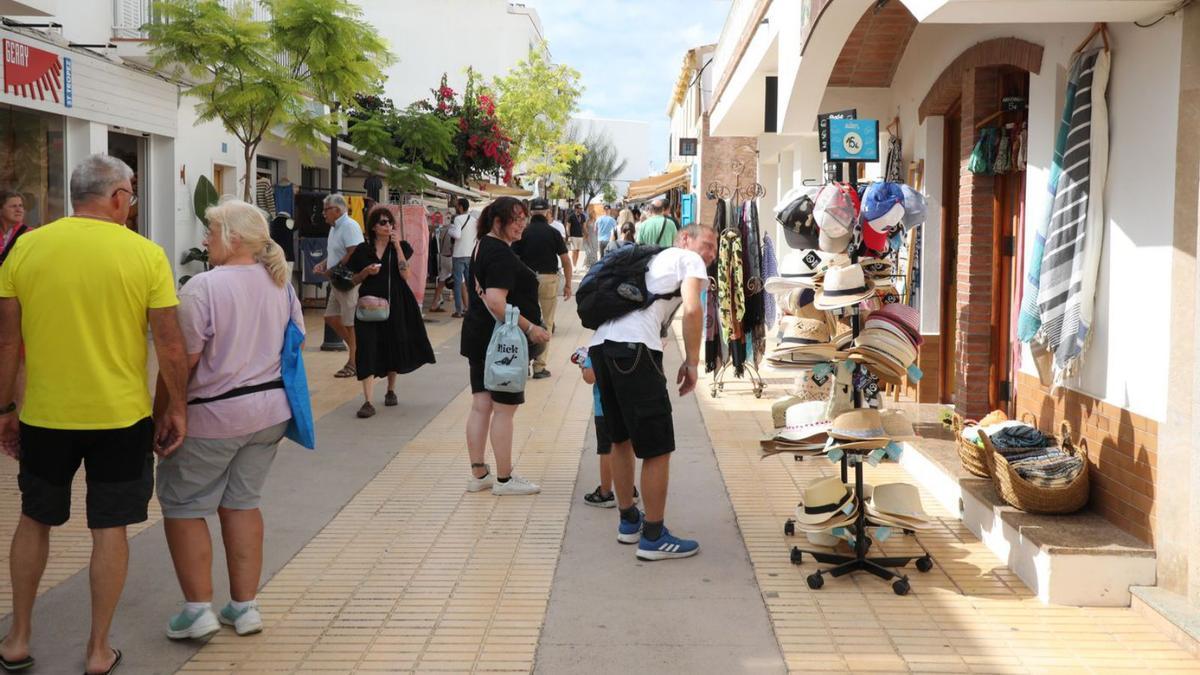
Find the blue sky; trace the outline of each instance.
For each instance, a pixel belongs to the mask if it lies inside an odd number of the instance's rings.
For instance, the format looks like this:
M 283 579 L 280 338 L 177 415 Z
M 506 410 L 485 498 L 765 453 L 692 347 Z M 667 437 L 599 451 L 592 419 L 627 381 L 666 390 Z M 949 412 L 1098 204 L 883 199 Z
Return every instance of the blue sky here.
M 538 11 L 553 59 L 580 70 L 585 90 L 580 103 L 580 116 L 639 120 L 650 122 L 650 159 L 659 171 L 665 163 L 669 124 L 665 112 L 681 68 L 683 55 L 689 48 L 717 41 L 730 5 L 729 0 L 522 0 Z

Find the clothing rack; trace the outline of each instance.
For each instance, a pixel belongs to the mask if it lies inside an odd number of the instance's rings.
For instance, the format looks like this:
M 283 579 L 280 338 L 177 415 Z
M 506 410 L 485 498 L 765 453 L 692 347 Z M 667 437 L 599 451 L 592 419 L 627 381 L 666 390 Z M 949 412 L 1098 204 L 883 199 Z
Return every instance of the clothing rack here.
M 740 160 L 735 160 L 730 164 L 735 173 L 735 183 L 732 190 L 718 181 L 713 181 L 709 184 L 706 194 L 709 200 L 730 199 L 736 204 L 743 201 L 751 201 L 765 196 L 765 190 L 762 185 L 756 182 L 742 186 L 741 178 L 748 165 Z M 741 365 L 749 377 L 754 398 L 761 398 L 765 389 L 765 381 L 752 360 L 747 359 Z M 724 362 L 714 374 L 710 389 L 710 394 L 714 399 L 723 391 L 729 370 L 734 366 L 734 359 L 730 358 Z M 726 230 L 734 227 L 733 223 L 726 223 Z M 718 233 L 718 238 L 723 235 L 722 231 Z M 761 294 L 766 292 L 760 288 Z
M 792 547 L 789 560 L 796 565 L 802 564 L 805 552 L 819 563 L 833 566 L 815 571 L 806 577 L 806 582 L 810 589 L 817 590 L 823 587 L 825 575 L 840 577 L 851 573 L 864 571 L 887 581 L 893 581 L 892 588 L 897 595 L 906 595 L 911 589 L 908 576 L 897 570 L 916 560 L 916 569 L 924 574 L 933 568 L 933 558 L 916 537 L 914 530 L 899 528 L 905 535 L 913 536 L 921 550 L 922 555 L 868 557 L 871 541 L 867 533 L 869 527 L 881 527 L 868 519 L 864 498 L 864 486 L 863 467 L 866 457 L 860 450 L 844 450 L 840 460 L 840 474 L 843 485 L 848 482 L 850 465 L 854 466 L 854 492 L 858 508 L 853 527 L 853 553 L 849 555 Z M 852 334 L 856 340 L 861 329 L 860 309 L 856 306 L 850 309 Z M 861 391 L 854 389 L 853 400 L 856 408 L 864 408 L 865 402 Z M 795 534 L 794 520 L 788 519 L 784 527 L 785 534 L 791 536 Z M 853 263 L 858 263 L 858 256 L 852 252 L 851 259 Z

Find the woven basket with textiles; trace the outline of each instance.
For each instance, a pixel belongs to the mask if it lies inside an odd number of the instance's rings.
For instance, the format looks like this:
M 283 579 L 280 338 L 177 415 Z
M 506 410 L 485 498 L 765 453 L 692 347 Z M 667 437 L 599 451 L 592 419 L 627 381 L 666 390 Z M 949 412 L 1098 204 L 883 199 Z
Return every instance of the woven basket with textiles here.
M 1062 486 L 1048 487 L 1035 485 L 1021 477 L 1018 473 L 996 449 L 986 434 L 981 432 L 980 436 L 988 450 L 993 485 L 1003 500 L 1010 505 L 1025 512 L 1044 514 L 1064 514 L 1076 512 L 1087 504 L 1090 492 L 1089 469 L 1086 448 L 1072 442 L 1070 426 L 1065 420 L 1061 427 L 1061 448 L 1065 452 L 1083 459 L 1082 471 L 1069 483 Z
M 989 450 L 972 443 L 963 438 L 962 433 L 966 426 L 977 423 L 976 421 L 962 418 L 959 414 L 954 413 L 952 419 L 952 427 L 956 440 L 956 446 L 962 467 L 968 472 L 976 476 L 984 478 L 990 478 L 990 467 L 988 459 Z

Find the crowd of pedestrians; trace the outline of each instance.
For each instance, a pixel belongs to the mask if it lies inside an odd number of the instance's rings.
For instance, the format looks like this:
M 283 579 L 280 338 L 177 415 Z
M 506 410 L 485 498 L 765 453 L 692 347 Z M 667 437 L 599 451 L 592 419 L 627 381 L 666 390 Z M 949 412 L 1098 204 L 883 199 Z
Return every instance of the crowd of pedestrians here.
M 0 642 L 0 669 L 11 672 L 32 667 L 33 607 L 48 557 L 51 529 L 69 520 L 73 477 L 84 466 L 87 490 L 85 519 L 92 534 L 91 629 L 85 656 L 86 673 L 112 672 L 124 657 L 108 638 L 128 566 L 127 526 L 145 521 L 155 491 L 163 514 L 166 539 L 183 598 L 182 609 L 165 621 L 169 639 L 207 638 L 228 624 L 239 636 L 259 632 L 264 624 L 255 598 L 263 567 L 262 493 L 279 444 L 295 420 L 285 381 L 286 333 L 305 322 L 282 248 L 272 239 L 262 211 L 233 198 L 207 209 L 205 242 L 211 267 L 177 290 L 163 249 L 123 225 L 136 201 L 130 167 L 108 155 L 92 155 L 74 167 L 69 181 L 72 215 L 31 230 L 25 225 L 22 194 L 0 191 L 0 451 L 18 461 L 21 514 L 12 543 L 13 618 L 9 632 Z M 681 396 L 695 389 L 708 265 L 716 255 L 716 234 L 706 226 L 676 227 L 661 202 L 651 203 L 648 221 L 626 208 L 590 220 L 577 203 L 561 219 L 547 200 L 500 197 L 475 216 L 464 198 L 438 234 L 443 255 L 436 281 L 453 285 L 455 316 L 463 318 L 459 352 L 467 359 L 472 400 L 465 433 L 471 471 L 466 490 L 504 495 L 535 495 L 541 488 L 513 470 L 513 424 L 525 391 L 486 387 L 493 330 L 507 318 L 523 335 L 533 379 L 550 378 L 546 357 L 560 300 L 571 301 L 581 251 L 594 242 L 594 260 L 646 242 L 665 247 L 648 258 L 643 284 L 654 301 L 606 320 L 573 359 L 592 388 L 601 482 L 584 502 L 618 509 L 617 541 L 637 545 L 636 557 L 653 560 L 693 555 L 700 544 L 671 534 L 665 524 L 669 463 L 675 444 L 662 342 L 666 326 L 681 307 L 685 354 L 676 379 Z M 386 379 L 384 406 L 398 406 L 397 377 L 436 362 L 417 300 L 408 282 L 413 247 L 402 238 L 389 208 L 374 208 L 361 229 L 340 194 L 330 194 L 322 204 L 329 232 L 327 256 L 316 272 L 347 281 L 328 296 L 325 320 L 349 345 L 349 360 L 334 375 L 359 379 L 365 399 L 356 416 L 373 417 L 374 380 Z M 230 599 L 214 611 L 211 538 L 206 518 L 217 516 L 228 563 Z M 147 387 L 148 329 L 159 365 L 153 396 Z M 485 460 L 489 440 L 496 469 Z M 635 460 L 642 460 L 638 494 Z

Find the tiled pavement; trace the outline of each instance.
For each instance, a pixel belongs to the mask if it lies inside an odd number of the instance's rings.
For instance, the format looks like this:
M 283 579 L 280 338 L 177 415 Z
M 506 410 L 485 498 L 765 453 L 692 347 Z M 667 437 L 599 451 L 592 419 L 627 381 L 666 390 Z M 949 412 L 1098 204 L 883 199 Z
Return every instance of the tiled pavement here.
M 462 430 L 470 396 L 464 391 L 397 452 L 395 458 L 265 585 L 261 595 L 268 632 L 244 639 L 222 631 L 182 667 L 186 671 L 246 672 L 531 670 L 569 509 L 590 409 L 590 394 L 566 360 L 579 339 L 578 328 L 563 326 L 551 351 L 551 368 L 565 374 L 533 386 L 517 418 L 515 447 L 521 473 L 543 485 L 544 493 L 532 498 L 494 499 L 487 493 L 465 494 Z M 760 459 L 756 439 L 770 424 L 765 405 L 734 383 L 715 401 L 703 385 L 696 395 L 787 666 L 796 671 L 1048 672 L 1180 670 L 1200 672 L 1200 664 L 1130 610 L 1045 607 L 958 523 L 926 495 L 925 507 L 940 518 L 941 528 L 920 538 L 938 562 L 930 574 L 911 573 L 913 593 L 898 598 L 882 580 L 859 576 L 827 580 L 823 590 L 809 591 L 803 580 L 814 564 L 792 566 L 787 557 L 790 546 L 803 540 L 783 535 L 782 523 L 794 508 L 800 486 L 815 475 L 828 475 L 836 468 L 824 461 L 797 463 L 785 456 Z M 357 396 L 357 383 L 319 377 L 337 366 L 342 355 L 313 353 L 307 358 L 318 417 Z M 56 532 L 47 589 L 84 567 L 90 542 L 81 524 Z M 0 537 L 8 537 L 17 510 L 13 462 L 3 462 L 0 473 Z M 870 483 L 907 479 L 904 470 L 894 465 L 866 469 Z M 434 344 L 452 336 L 454 321 L 429 325 Z M 911 542 L 889 541 L 879 547 L 888 551 L 911 549 Z M 150 672 L 129 664 L 127 672 Z M 9 602 L 1 585 L 0 602 Z
M 754 398 L 745 384 L 734 383 L 714 400 L 705 386 L 697 394 L 708 431 L 788 667 L 794 671 L 847 672 L 979 672 L 996 673 L 1200 671 L 1200 663 L 1130 609 L 1047 607 L 1035 598 L 1026 586 L 956 519 L 922 490 L 924 508 L 938 519 L 939 528 L 919 535 L 919 542 L 934 556 L 936 567 L 926 575 L 908 567 L 912 591 L 906 596 L 895 596 L 888 582 L 862 573 L 836 579 L 826 576 L 823 589 L 809 590 L 804 577 L 821 566 L 806 555 L 800 567 L 790 563 L 789 552 L 793 545 L 809 548 L 803 535 L 786 537 L 782 525 L 793 512 L 803 485 L 817 476 L 835 476 L 838 466 L 822 459 L 796 463 L 789 454 L 762 458 L 757 440 L 772 427 L 767 399 L 783 394 L 781 385 L 770 386 L 762 401 Z M 865 467 L 865 483 L 914 482 L 905 470 L 894 464 Z M 880 552 L 902 556 L 920 549 L 911 538 L 900 538 L 874 546 Z

